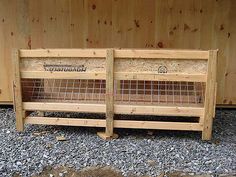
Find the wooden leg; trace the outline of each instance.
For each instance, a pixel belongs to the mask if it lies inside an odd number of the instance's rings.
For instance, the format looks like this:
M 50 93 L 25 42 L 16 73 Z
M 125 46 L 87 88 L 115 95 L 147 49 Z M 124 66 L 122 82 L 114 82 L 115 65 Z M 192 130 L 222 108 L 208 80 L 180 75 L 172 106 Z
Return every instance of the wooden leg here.
M 211 140 L 212 136 L 212 130 L 213 118 L 209 116 L 207 116 L 203 118 L 208 120 L 204 120 L 202 135 L 202 140 Z
M 14 68 L 14 74 L 13 89 L 14 95 L 13 93 L 14 98 L 13 99 L 14 103 L 14 107 L 16 116 L 16 129 L 19 131 L 23 131 L 24 129 L 24 122 L 25 112 L 22 107 L 22 101 L 21 86 L 20 69 L 20 65 L 19 52 L 16 48 L 12 53 L 12 61 Z
M 109 112 L 109 110 L 106 115 L 106 128 L 105 132 L 98 132 L 97 135 L 101 138 L 105 140 L 117 139 L 118 138 L 118 134 L 115 134 L 113 131 L 114 128 L 113 121 L 114 123 L 113 119 L 114 115 L 113 112 Z
M 208 66 L 207 77 L 207 81 L 206 85 L 205 100 L 204 105 L 205 109 L 204 116 L 204 121 L 203 125 L 202 138 L 204 140 L 210 140 L 212 136 L 212 129 L 213 119 L 215 112 L 215 107 L 216 85 L 216 75 L 217 55 L 217 51 L 212 50 L 210 51 L 209 52 Z
M 25 111 L 17 111 L 16 114 L 16 127 L 17 131 L 21 132 L 24 131 L 24 117 Z

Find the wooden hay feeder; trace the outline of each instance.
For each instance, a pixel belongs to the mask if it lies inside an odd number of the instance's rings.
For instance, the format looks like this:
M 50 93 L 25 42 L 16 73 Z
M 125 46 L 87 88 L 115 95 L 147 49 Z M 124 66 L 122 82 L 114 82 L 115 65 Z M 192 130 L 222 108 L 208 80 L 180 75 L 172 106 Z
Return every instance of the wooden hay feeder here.
M 18 131 L 23 131 L 24 124 L 37 124 L 79 126 L 106 127 L 105 133 L 98 134 L 106 139 L 113 137 L 113 128 L 161 129 L 176 130 L 202 131 L 202 139 L 207 140 L 211 139 L 212 122 L 215 112 L 216 78 L 216 67 L 217 51 L 213 50 L 208 51 L 186 50 L 142 50 L 120 49 L 37 49 L 33 50 L 17 50 L 13 53 L 15 77 L 14 80 L 14 92 L 16 115 L 16 126 Z M 29 113 L 33 111 L 52 112 L 74 112 L 97 113 L 105 113 L 107 117 L 103 119 L 67 118 L 38 116 L 32 117 Z M 186 121 L 176 122 L 167 118 L 163 121 L 133 120 L 114 119 L 114 114 L 140 115 L 177 116 L 184 116 Z M 191 117 L 198 118 L 194 123 L 190 121 Z

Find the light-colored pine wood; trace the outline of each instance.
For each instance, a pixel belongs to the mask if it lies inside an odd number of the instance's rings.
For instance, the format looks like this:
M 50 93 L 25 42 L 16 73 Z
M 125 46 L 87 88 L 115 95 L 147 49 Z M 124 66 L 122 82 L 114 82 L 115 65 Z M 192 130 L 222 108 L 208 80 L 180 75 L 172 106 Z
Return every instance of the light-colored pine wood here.
M 106 51 L 105 66 L 99 65 L 103 67 L 102 72 L 91 71 L 77 72 L 68 72 L 64 71 L 50 72 L 42 70 L 43 62 L 36 62 L 42 58 L 37 55 L 45 56 L 45 54 L 40 52 L 31 59 L 24 57 L 18 59 L 18 70 L 19 74 L 16 78 L 63 79 L 101 79 L 106 80 L 106 92 L 103 96 L 104 103 L 86 103 L 82 101 L 78 103 L 74 102 L 52 102 L 46 99 L 43 102 L 36 99 L 31 102 L 23 102 L 21 97 L 21 106 L 20 110 L 16 106 L 16 112 L 21 111 L 22 119 L 27 116 L 25 112 L 32 111 L 47 111 L 52 112 L 56 111 L 63 112 L 75 112 L 102 113 L 106 113 L 106 119 L 99 120 L 91 119 L 79 119 L 51 118 L 39 116 L 38 118 L 26 117 L 26 123 L 33 124 L 44 124 L 69 125 L 86 126 L 105 127 L 107 131 L 97 133 L 102 139 L 110 139 L 117 136 L 113 133 L 113 128 L 130 128 L 184 130 L 202 131 L 202 139 L 207 140 L 211 139 L 212 119 L 215 113 L 216 79 L 216 66 L 217 50 L 205 51 L 200 51 L 205 55 L 206 51 L 209 55 L 201 65 L 201 69 L 194 68 L 194 74 L 190 74 L 182 71 L 175 67 L 175 74 L 172 69 L 170 73 L 157 73 L 157 69 L 151 69 L 147 71 L 142 69 L 139 62 L 151 62 L 150 68 L 154 64 L 150 61 L 156 60 L 155 62 L 163 60 L 163 56 L 170 52 L 169 56 L 165 60 L 171 64 L 179 65 L 173 57 L 177 57 L 177 59 L 184 59 L 183 62 L 187 61 L 192 61 L 189 53 L 193 52 L 193 57 L 197 64 L 203 59 L 201 52 L 196 55 L 196 50 L 166 50 L 160 50 L 156 53 L 152 50 L 140 50 L 102 49 Z M 132 103 L 127 104 L 120 102 L 114 103 L 114 81 L 119 80 L 170 81 L 206 82 L 205 100 L 204 104 L 191 105 L 191 95 L 187 95 L 188 104 L 183 104 L 180 106 L 166 103 L 165 105 L 161 103 L 157 105 L 139 104 Z M 114 120 L 114 114 L 143 115 L 176 116 L 199 117 L 199 122 L 193 123 L 185 122 L 142 121 L 130 120 Z M 125 57 L 130 57 L 130 62 L 134 61 L 133 57 L 140 58 L 145 57 L 153 59 L 151 60 L 139 60 L 135 62 L 135 66 L 139 65 L 139 72 L 115 72 L 114 61 L 120 59 L 114 57 L 114 51 L 119 51 L 122 59 L 124 55 L 121 51 L 125 51 Z M 77 60 L 83 60 L 82 57 L 88 57 L 96 61 L 96 56 L 92 57 L 91 52 L 97 49 L 90 49 L 82 50 L 70 50 L 77 54 L 69 57 L 74 58 L 73 63 L 77 63 Z M 45 57 L 50 63 L 52 58 L 56 61 L 61 61 L 60 57 L 70 56 L 69 49 L 56 49 L 56 53 L 60 53 L 60 56 L 53 55 Z M 37 63 L 37 68 L 40 67 L 41 69 L 36 71 L 32 70 L 34 63 Z M 123 62 L 132 67 L 124 58 L 118 62 Z M 34 54 L 34 49 L 27 54 Z M 123 97 L 128 96 L 127 93 L 122 94 Z M 172 95 L 165 95 L 165 99 Z M 161 94 L 158 99 L 163 99 Z M 188 62 L 186 66 L 192 65 Z M 98 95 L 93 94 L 93 98 Z M 49 50 L 53 53 L 54 49 Z M 44 85 L 45 89 L 48 85 Z M 89 98 L 89 94 L 85 95 Z M 115 101 L 119 101 L 118 97 Z M 152 58 L 154 55 L 157 58 Z M 16 97 L 16 102 L 19 100 Z M 48 50 L 46 48 L 43 52 Z M 72 61 L 72 58 L 68 62 Z M 186 96 L 185 94 L 182 99 Z M 22 62 L 20 66 L 20 61 Z
M 105 113 L 106 109 L 105 105 L 103 104 L 88 104 L 70 103 L 49 103 L 31 102 L 23 102 L 23 109 L 28 110 L 30 110 L 35 111 L 33 110 L 42 111 L 50 111 L 67 112 L 65 111 L 72 112 L 77 112 L 100 113 Z
M 176 81 L 195 82 L 206 82 L 206 74 L 167 74 L 169 73 L 161 74 L 157 73 L 153 72 L 154 73 L 148 72 L 141 72 L 137 73 L 131 72 L 115 72 L 115 79 L 120 80 L 137 80 L 156 81 Z
M 115 50 L 114 51 L 114 57 L 117 58 L 151 58 L 149 59 L 156 58 L 164 58 L 185 59 L 205 59 L 205 61 L 208 57 L 208 52 L 206 51 L 194 50 L 196 51 L 190 50 L 151 50 L 127 49 L 123 49 L 121 50 L 117 49 Z M 57 58 L 62 57 L 62 58 L 67 57 L 71 58 L 74 57 L 84 57 L 93 58 L 95 57 L 100 58 L 104 58 L 106 53 L 106 49 L 37 49 L 35 50 L 20 50 L 20 57 L 23 58 L 27 58 L 36 57 L 40 58 L 55 57 Z
M 204 124 L 202 135 L 202 139 L 205 140 L 210 140 L 212 136 L 212 127 L 214 114 L 215 104 L 214 106 L 215 100 L 215 93 L 216 75 L 217 57 L 217 50 L 213 50 L 209 51 L 208 70 L 205 96 L 204 109 L 205 107 L 204 120 L 203 126 Z
M 19 51 L 16 49 L 12 51 L 12 58 L 14 65 L 14 79 L 13 83 L 14 97 L 14 107 L 16 115 L 16 129 L 19 131 L 23 131 L 24 129 L 24 122 L 23 117 L 24 119 L 24 114 L 22 106 L 22 99 L 21 86 L 20 69 Z
M 34 58 L 32 57 L 45 58 L 49 57 L 51 58 L 55 57 L 58 58 L 60 57 L 65 58 L 65 57 L 72 58 L 77 57 L 96 58 L 105 58 L 106 56 L 106 50 L 104 49 L 36 49 L 34 50 L 20 50 L 20 57 L 23 58 Z
M 106 122 L 105 119 L 99 119 L 77 118 L 64 118 L 46 117 L 41 117 L 39 116 L 35 117 L 31 117 L 29 116 L 25 118 L 25 124 L 33 124 L 50 125 L 56 125 L 73 126 L 77 126 L 94 127 L 104 127 L 106 126 Z
M 85 79 L 105 79 L 106 77 L 106 73 L 92 72 L 67 72 L 66 74 L 63 72 L 59 72 L 41 71 L 21 71 L 21 74 L 22 78 L 27 78 L 31 79 L 35 78 L 50 79 Z
M 114 120 L 114 127 L 117 128 L 125 128 L 146 129 L 155 129 L 166 130 L 164 129 L 173 130 L 185 130 L 198 131 L 202 131 L 203 126 L 201 123 L 173 122 L 148 121 L 140 121 L 120 120 Z M 67 118 L 37 117 L 26 117 L 25 122 L 27 124 L 33 124 L 52 125 L 56 125 L 75 126 L 96 127 L 105 127 L 106 125 L 106 120 L 104 119 L 92 119 L 88 118 L 84 119 L 78 118 Z M 99 132 L 98 135 L 104 139 L 108 139 L 109 137 L 103 132 Z
M 215 118 L 216 114 L 216 106 L 217 92 L 217 83 L 215 83 L 215 91 L 214 89 L 215 92 L 214 97 L 213 110 L 213 118 Z
M 119 137 L 118 134 L 114 133 L 113 132 L 112 136 L 108 136 L 106 133 L 107 132 L 97 132 L 97 135 L 104 140 L 108 140 L 117 139 Z
M 106 105 L 106 130 L 105 132 L 106 136 L 111 137 L 113 136 L 113 127 L 114 121 L 113 123 L 114 113 L 114 53 L 113 49 L 108 49 L 106 55 L 106 95 L 105 99 Z
M 133 80 L 162 81 L 183 81 L 188 82 L 186 81 L 199 82 L 206 82 L 206 75 L 204 74 L 166 74 L 150 73 L 146 73 L 120 72 L 115 72 L 114 75 L 115 79 L 120 80 Z M 21 71 L 21 77 L 24 78 L 32 78 L 30 79 L 36 78 L 51 79 L 78 79 L 76 78 L 85 79 L 105 79 L 106 77 L 106 73 L 92 72 L 80 72 L 82 73 L 74 72 L 67 72 L 66 76 L 63 72 L 38 71 Z
M 201 51 L 195 50 L 197 51 L 189 50 L 145 50 L 140 50 L 134 49 L 136 50 L 128 49 L 123 49 L 121 50 L 115 50 L 115 55 L 114 53 L 115 58 L 165 58 L 184 59 L 208 59 L 208 52 L 206 51 Z
M 203 127 L 204 126 L 200 123 L 196 123 L 178 122 L 170 122 L 152 121 L 139 121 L 121 120 L 115 120 L 114 123 L 114 127 L 117 128 L 128 128 L 145 129 L 151 129 L 168 130 L 181 130 L 202 131 Z
M 115 104 L 114 107 L 114 113 L 117 114 L 123 114 L 144 115 L 157 115 L 178 116 L 197 116 L 195 117 L 202 116 L 204 113 L 204 109 L 200 107 L 186 107 L 160 106 L 156 106 L 134 105 L 119 105 Z M 38 110 L 39 111 L 47 111 L 76 112 L 101 113 L 105 113 L 106 111 L 106 105 L 104 104 L 94 104 L 72 103 L 53 103 L 27 102 L 23 102 L 23 109 L 30 111 Z
M 81 0 L 68 2 L 42 1 L 35 1 L 25 0 L 24 2 L 16 1 L 1 0 L 0 5 L 0 87 L 2 91 L 0 95 L 0 102 L 9 103 L 13 98 L 11 89 L 13 76 L 11 56 L 11 52 L 12 48 L 25 48 L 23 49 L 37 48 L 104 48 L 102 47 L 165 49 L 169 48 L 176 49 L 219 49 L 218 76 L 217 75 L 218 85 L 217 104 L 233 107 L 236 103 L 236 94 L 234 90 L 236 78 L 235 70 L 236 66 L 236 55 L 235 51 L 236 43 L 236 25 L 235 16 L 236 0 L 214 1 L 203 1 L 199 4 L 198 1 L 170 1 L 156 0 L 142 1 L 130 0 L 128 3 L 126 0 L 100 2 L 96 0 L 90 2 Z

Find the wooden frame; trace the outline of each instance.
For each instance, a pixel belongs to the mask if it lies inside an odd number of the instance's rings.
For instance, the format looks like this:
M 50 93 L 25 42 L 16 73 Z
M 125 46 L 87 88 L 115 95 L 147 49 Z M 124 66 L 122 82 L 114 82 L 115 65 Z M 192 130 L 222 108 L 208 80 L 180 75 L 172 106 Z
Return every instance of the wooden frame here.
M 204 51 L 194 50 L 162 50 L 120 49 L 37 49 L 33 50 L 13 50 L 14 76 L 14 102 L 16 113 L 16 127 L 18 131 L 23 131 L 24 124 L 39 124 L 56 125 L 79 126 L 106 127 L 106 130 L 104 134 L 105 138 L 113 137 L 113 128 L 132 128 L 155 129 L 202 131 L 202 140 L 210 140 L 211 136 L 213 119 L 215 112 L 216 74 L 217 50 Z M 202 82 L 206 84 L 204 106 L 200 107 L 184 106 L 138 105 L 125 105 L 114 103 L 114 79 L 119 80 L 137 80 L 160 81 L 173 81 Z M 51 79 L 102 79 L 106 80 L 106 93 L 105 104 L 71 103 L 29 102 L 22 102 L 21 79 L 31 79 L 42 78 Z M 171 60 L 198 61 L 205 61 L 207 70 L 203 73 L 199 72 L 187 73 L 169 73 L 145 72 L 128 72 L 116 71 L 114 63 L 118 59 L 133 59 L 131 58 L 140 59 L 154 59 L 152 60 L 164 59 L 171 63 Z M 65 75 L 63 72 L 59 72 L 27 70 L 21 68 L 21 64 L 25 59 L 30 60 L 40 60 L 47 59 L 56 60 L 60 58 L 75 59 L 79 59 L 84 57 L 88 59 L 105 60 L 106 72 L 69 72 Z M 106 119 L 81 119 L 61 118 L 37 117 L 26 116 L 27 111 L 52 111 L 73 112 L 106 113 Z M 147 115 L 199 117 L 199 122 L 195 123 L 185 122 L 174 122 L 123 120 L 114 120 L 114 114 L 120 114 Z

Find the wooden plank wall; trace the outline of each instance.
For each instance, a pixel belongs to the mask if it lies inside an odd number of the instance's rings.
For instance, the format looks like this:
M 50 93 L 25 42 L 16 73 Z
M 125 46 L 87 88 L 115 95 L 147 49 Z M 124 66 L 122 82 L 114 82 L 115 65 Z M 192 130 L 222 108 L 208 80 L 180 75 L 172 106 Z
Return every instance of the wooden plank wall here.
M 37 0 L 0 0 L 0 87 L 1 91 L 0 96 L 1 103 L 12 101 L 11 82 L 12 75 L 11 52 L 11 48 L 95 48 L 99 47 L 148 48 L 219 49 L 218 72 L 218 86 L 217 103 L 231 105 L 236 103 L 236 92 L 233 90 L 236 85 L 236 2 L 235 0 L 137 0 Z

